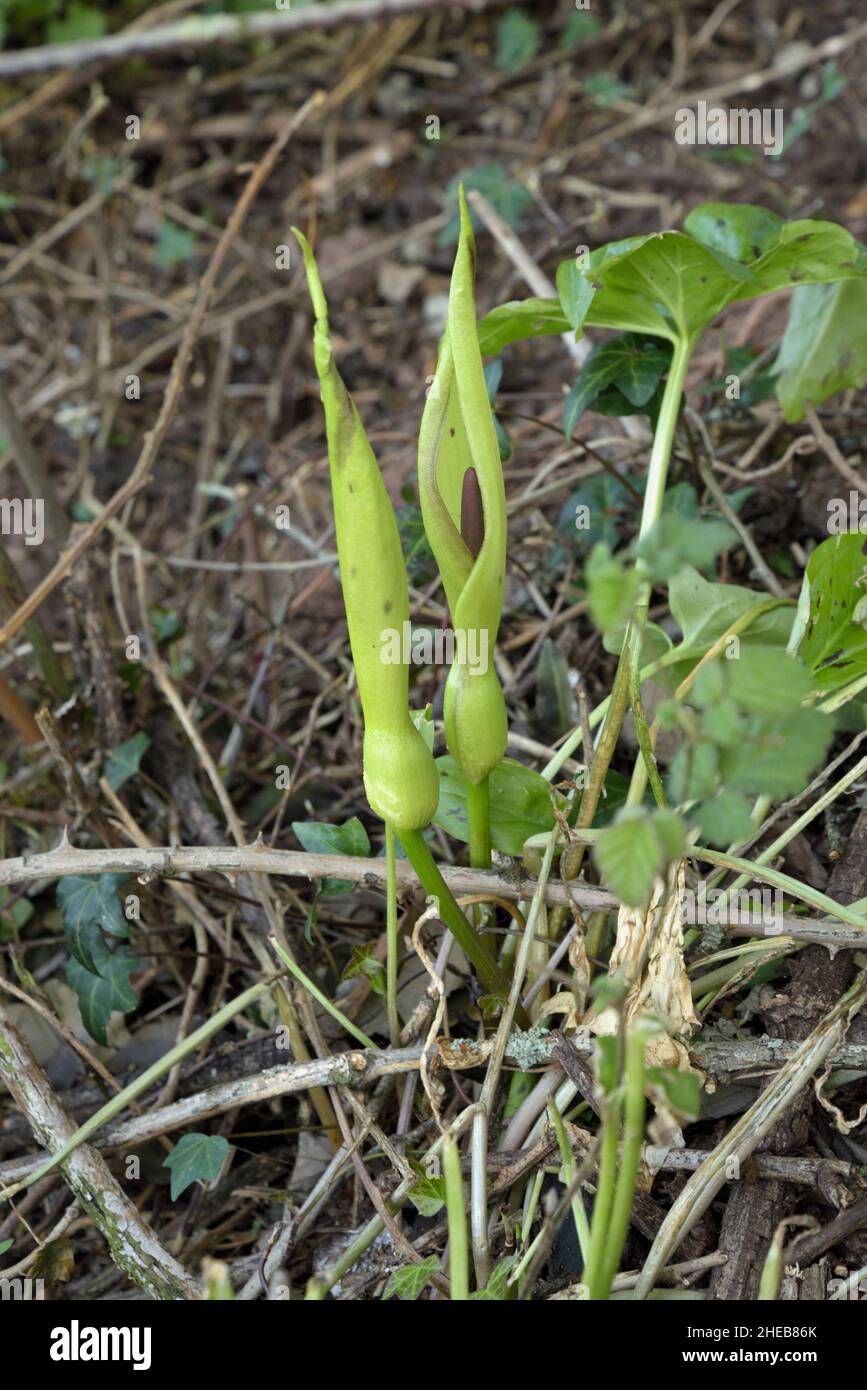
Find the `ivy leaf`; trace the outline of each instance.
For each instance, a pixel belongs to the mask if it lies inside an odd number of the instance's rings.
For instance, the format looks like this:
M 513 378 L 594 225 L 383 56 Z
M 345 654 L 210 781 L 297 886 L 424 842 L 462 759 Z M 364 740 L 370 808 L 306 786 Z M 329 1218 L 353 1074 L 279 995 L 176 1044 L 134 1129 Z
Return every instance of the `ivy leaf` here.
M 343 972 L 342 979 L 346 980 L 360 976 L 367 978 L 374 992 L 381 996 L 385 996 L 386 990 L 385 970 L 382 962 L 376 957 L 373 946 L 355 945 L 353 949 L 352 959 Z
M 551 829 L 554 824 L 550 785 L 541 775 L 514 760 L 503 758 L 490 775 L 490 828 L 492 845 L 502 853 L 517 857 L 522 853 L 525 840 L 531 836 Z M 436 759 L 440 783 L 440 799 L 433 822 L 462 842 L 468 843 L 467 784 L 462 770 L 450 754 Z
M 867 280 L 852 283 L 846 280 L 826 285 L 797 286 L 792 297 L 787 325 L 774 365 L 777 373 L 777 393 L 786 421 L 795 422 L 803 420 L 805 403 L 816 406 L 845 388 L 861 388 L 867 381 L 867 339 L 863 327 L 867 314 Z
M 513 229 L 517 227 L 524 210 L 532 200 L 532 195 L 523 184 L 511 179 L 505 167 L 497 161 L 462 171 L 451 180 L 446 191 L 446 203 L 453 211 L 449 220 L 438 235 L 437 244 L 441 246 L 449 246 L 457 242 L 460 230 L 460 218 L 458 208 L 458 189 L 462 183 L 465 191 L 476 190 L 480 191 Z M 473 226 L 478 227 L 477 213 L 470 209 Z
M 4 1254 L 14 1245 L 14 1238 L 11 1238 L 0 1241 L 0 1255 Z
M 213 1182 L 218 1178 L 224 1162 L 232 1146 L 223 1136 L 192 1133 L 183 1136 L 162 1164 L 171 1170 L 171 1200 L 176 1200 L 194 1181 Z
M 128 740 L 113 749 L 105 769 L 105 776 L 108 783 L 114 791 L 118 790 L 138 772 L 141 760 L 150 745 L 150 739 L 146 733 L 139 731 Z
M 541 46 L 541 32 L 540 25 L 519 9 L 510 9 L 504 13 L 497 26 L 497 48 L 495 60 L 495 67 L 502 71 L 514 71 L 520 69 L 536 57 Z
M 126 874 L 106 874 L 94 876 L 67 876 L 60 879 L 57 886 L 58 903 L 61 909 L 66 937 L 71 952 L 87 971 L 95 970 L 94 958 L 95 942 L 101 942 L 101 929 L 117 937 L 129 937 L 129 926 L 117 894 L 119 887 L 127 881 Z
M 89 1033 L 100 1045 L 107 1046 L 106 1027 L 113 1012 L 129 1013 L 138 1006 L 138 1000 L 128 978 L 141 964 L 127 946 L 121 946 L 112 953 L 102 937 L 93 944 L 93 957 L 98 973 L 93 973 L 72 956 L 66 966 L 67 980 L 77 995 L 83 1022 Z
M 191 259 L 195 253 L 196 239 L 192 232 L 173 223 L 167 219 L 163 219 L 158 226 L 156 242 L 152 258 L 154 263 L 161 269 L 171 269 L 177 265 Z
M 403 1266 L 392 1272 L 382 1295 L 383 1301 L 396 1297 L 403 1302 L 416 1300 L 438 1272 L 440 1263 L 437 1256 L 429 1256 L 419 1263 Z
M 571 440 L 575 426 L 585 410 L 593 405 L 608 387 L 614 385 L 637 411 L 650 402 L 671 361 L 671 348 L 655 339 L 638 334 L 623 334 L 593 348 L 564 402 L 564 423 L 567 439 Z
M 417 1165 L 413 1164 L 413 1168 L 417 1173 L 417 1180 L 408 1191 L 407 1196 L 421 1216 L 428 1217 L 435 1216 L 445 1204 L 445 1180 L 443 1176 L 433 1177 Z
M 341 826 L 310 821 L 292 823 L 292 829 L 304 849 L 312 853 L 369 857 L 371 848 L 369 839 L 363 825 L 357 817 L 353 817 Z M 321 881 L 320 890 L 321 895 L 331 895 L 350 891 L 353 886 L 353 881 L 327 878 Z
M 620 481 L 604 470 L 588 478 L 565 502 L 558 517 L 557 528 L 560 535 L 581 549 L 592 547 L 596 542 L 603 541 L 611 550 L 618 543 L 622 521 L 635 510 L 636 499 Z

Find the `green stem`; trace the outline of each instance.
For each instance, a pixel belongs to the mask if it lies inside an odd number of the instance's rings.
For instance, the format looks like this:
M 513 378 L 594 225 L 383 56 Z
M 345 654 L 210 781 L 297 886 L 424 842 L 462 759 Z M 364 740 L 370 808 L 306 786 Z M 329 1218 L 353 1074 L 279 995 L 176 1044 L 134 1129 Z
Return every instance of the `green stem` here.
M 400 1024 L 397 1001 L 398 983 L 398 956 L 399 952 L 396 872 L 396 837 L 393 824 L 385 822 L 387 916 L 386 920 L 387 942 L 386 976 L 387 1012 L 390 1044 L 396 1048 L 400 1043 Z
M 464 1192 L 458 1143 L 450 1132 L 445 1134 L 443 1145 L 443 1171 L 445 1190 L 445 1201 L 448 1224 L 451 1297 L 452 1301 L 466 1301 L 469 1297 L 469 1257 Z
M 585 1266 L 583 1282 L 587 1285 L 590 1300 L 604 1298 L 604 1285 L 606 1246 L 610 1215 L 613 1202 L 617 1161 L 619 1108 L 612 1094 L 606 1100 L 596 1192 L 592 1216 L 589 1254 Z
M 401 830 L 397 833 L 415 872 L 428 895 L 438 900 L 438 914 L 475 970 L 485 991 L 505 1001 L 510 994 L 510 982 L 493 957 L 487 938 L 478 936 L 457 904 L 440 871 L 421 832 L 417 830 Z M 522 1028 L 529 1028 L 529 1022 L 525 1011 L 519 1006 L 516 1012 L 516 1019 Z
M 582 798 L 577 824 L 585 828 L 591 825 L 629 701 L 628 667 L 631 658 L 638 662 L 643 628 L 649 605 L 651 586 L 645 581 L 639 593 L 631 622 L 627 629 L 599 743 L 595 752 L 589 781 Z M 673 439 L 686 375 L 694 344 L 692 337 L 683 337 L 676 341 L 660 409 L 649 462 L 639 540 L 646 538 L 661 517 Z
M 471 867 L 490 870 L 492 864 L 491 853 L 489 796 L 489 777 L 486 776 L 482 781 L 476 784 L 467 781 L 467 803 L 470 859 Z
M 338 1023 L 341 1027 L 365 1047 L 378 1051 L 378 1045 L 360 1029 L 327 997 L 283 948 L 276 937 L 272 935 L 269 939 L 275 952 L 296 979 Z
M 644 1134 L 645 1112 L 644 1080 L 646 1032 L 639 1022 L 629 1033 L 626 1044 L 625 1079 L 626 1089 L 623 1138 L 612 1210 L 608 1228 L 605 1250 L 605 1264 L 602 1292 L 595 1296 L 607 1298 L 617 1270 L 627 1234 L 634 1195 Z

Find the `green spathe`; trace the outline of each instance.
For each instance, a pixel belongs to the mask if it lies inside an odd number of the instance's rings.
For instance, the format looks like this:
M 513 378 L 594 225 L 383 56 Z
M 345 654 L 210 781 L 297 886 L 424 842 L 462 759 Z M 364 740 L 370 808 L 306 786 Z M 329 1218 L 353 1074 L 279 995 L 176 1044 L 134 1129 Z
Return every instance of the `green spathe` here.
M 454 628 L 486 632 L 489 651 L 496 641 L 502 608 L 507 536 L 504 484 L 499 449 L 479 345 L 474 293 L 475 243 L 463 191 L 460 195 L 461 231 L 450 287 L 447 329 L 442 342 L 437 368 L 419 431 L 419 493 L 425 529 L 443 580 Z M 445 687 L 444 713 L 447 745 L 471 783 L 478 784 L 491 773 L 506 751 L 507 718 L 501 686 L 493 668 L 473 680 L 465 663 L 454 662 Z
M 325 413 L 337 546 L 349 636 L 364 718 L 364 783 L 368 800 L 375 813 L 401 831 L 420 829 L 431 821 L 438 801 L 438 780 L 433 758 L 410 717 L 408 705 L 408 664 L 382 661 L 382 631 L 410 621 L 406 573 L 395 515 L 364 427 L 334 363 L 324 294 L 312 250 L 303 235 L 293 228 L 303 252 L 310 295 L 315 312 L 314 355 Z

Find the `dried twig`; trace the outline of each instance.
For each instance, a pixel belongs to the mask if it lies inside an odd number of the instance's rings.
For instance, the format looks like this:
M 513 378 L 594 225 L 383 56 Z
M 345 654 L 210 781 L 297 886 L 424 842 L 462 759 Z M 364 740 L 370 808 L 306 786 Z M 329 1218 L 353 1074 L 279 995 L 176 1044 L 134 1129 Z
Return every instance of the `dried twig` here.
M 118 1267 L 154 1300 L 198 1300 L 202 1295 L 198 1284 L 161 1245 L 156 1235 L 120 1187 L 101 1155 L 89 1145 L 80 1144 L 61 1162 L 61 1171 L 71 1190 L 106 1239 L 112 1258 Z M 77 1129 L 74 1121 L 59 1103 L 43 1071 L 0 1003 L 0 1075 L 20 1108 L 26 1114 L 41 1145 L 55 1151 L 68 1142 Z
M 509 0 L 344 0 L 344 3 L 268 13 L 201 16 L 147 30 L 133 31 L 129 29 L 114 35 L 17 51 L 0 55 L 0 76 L 5 77 L 97 62 L 104 64 L 124 61 L 133 56 L 206 48 L 210 46 L 271 36 L 281 39 L 315 29 L 334 29 L 342 26 L 391 19 L 405 14 L 433 12 L 456 8 L 477 11 L 506 4 Z

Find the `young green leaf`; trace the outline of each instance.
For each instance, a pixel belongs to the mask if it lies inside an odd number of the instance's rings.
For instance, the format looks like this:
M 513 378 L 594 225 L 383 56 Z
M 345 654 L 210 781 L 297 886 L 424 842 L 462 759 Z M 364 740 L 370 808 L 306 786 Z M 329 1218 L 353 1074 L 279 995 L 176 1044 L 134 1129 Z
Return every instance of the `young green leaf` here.
M 194 1181 L 213 1182 L 218 1178 L 226 1158 L 232 1147 L 224 1136 L 194 1133 L 184 1135 L 162 1164 L 171 1170 L 171 1200 L 176 1200 Z
M 730 787 L 724 787 L 712 798 L 702 802 L 697 813 L 702 840 L 712 846 L 723 847 L 746 839 L 753 833 L 754 827 L 750 814 L 750 804 L 746 796 Z
M 418 1298 L 439 1270 L 440 1262 L 437 1256 L 429 1256 L 420 1262 L 400 1267 L 391 1273 L 382 1296 L 384 1302 L 396 1296 L 400 1301 L 412 1301 Z
M 445 1202 L 445 1181 L 442 1175 L 434 1177 L 414 1163 L 413 1167 L 417 1174 L 417 1179 L 408 1191 L 407 1197 L 420 1214 L 425 1217 L 432 1217 L 438 1214 Z
M 509 9 L 502 15 L 497 27 L 497 46 L 495 65 L 500 71 L 514 71 L 520 69 L 537 56 L 541 45 L 541 26 L 520 9 Z
M 602 831 L 594 847 L 594 856 L 605 881 L 622 902 L 638 908 L 646 901 L 654 881 L 663 871 L 667 864 L 679 857 L 685 844 L 685 828 L 682 821 L 671 812 L 658 810 L 650 811 L 642 807 L 630 807 L 623 810 L 612 825 Z
M 496 355 L 511 343 L 539 336 L 546 336 L 567 332 L 572 325 L 559 300 L 552 299 L 530 298 L 522 301 L 512 301 L 496 307 L 478 322 L 478 332 L 480 348 L 484 355 Z
M 634 566 L 625 566 L 619 557 L 612 555 L 607 546 L 601 542 L 594 546 L 585 566 L 585 579 L 587 586 L 589 609 L 594 622 L 605 632 L 623 625 L 628 621 L 641 585 L 641 578 Z
M 726 632 L 732 624 L 758 605 L 764 596 L 741 586 L 708 582 L 691 566 L 685 566 L 676 573 L 669 584 L 669 603 L 672 614 L 682 632 L 684 646 L 700 654 Z M 792 607 L 784 606 L 759 615 L 741 637 L 742 645 L 758 641 L 785 647 L 791 629 L 794 611 Z

